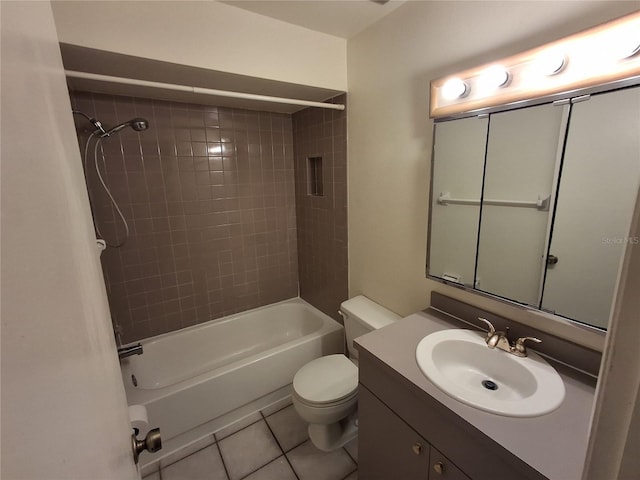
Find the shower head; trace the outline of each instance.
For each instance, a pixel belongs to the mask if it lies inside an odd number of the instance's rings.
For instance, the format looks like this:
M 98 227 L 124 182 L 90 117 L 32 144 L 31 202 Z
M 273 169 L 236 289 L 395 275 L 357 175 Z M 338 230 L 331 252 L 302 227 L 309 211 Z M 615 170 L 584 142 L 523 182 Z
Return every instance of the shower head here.
M 131 127 L 134 131 L 141 131 L 146 130 L 149 126 L 149 122 L 143 118 L 137 117 L 125 122 L 120 124 L 112 128 L 104 133 L 101 137 L 107 137 L 127 127 Z

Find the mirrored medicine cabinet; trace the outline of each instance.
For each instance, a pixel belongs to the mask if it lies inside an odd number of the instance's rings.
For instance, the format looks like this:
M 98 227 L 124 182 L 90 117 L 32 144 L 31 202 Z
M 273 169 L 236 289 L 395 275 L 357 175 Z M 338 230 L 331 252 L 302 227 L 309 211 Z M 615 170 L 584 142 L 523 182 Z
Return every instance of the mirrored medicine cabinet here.
M 628 235 L 640 183 L 640 82 L 636 82 L 620 88 L 501 111 L 497 109 L 488 114 L 434 121 L 427 273 L 430 278 L 521 305 L 551 313 L 601 329 L 606 329 L 626 244 L 640 243 L 640 239 Z

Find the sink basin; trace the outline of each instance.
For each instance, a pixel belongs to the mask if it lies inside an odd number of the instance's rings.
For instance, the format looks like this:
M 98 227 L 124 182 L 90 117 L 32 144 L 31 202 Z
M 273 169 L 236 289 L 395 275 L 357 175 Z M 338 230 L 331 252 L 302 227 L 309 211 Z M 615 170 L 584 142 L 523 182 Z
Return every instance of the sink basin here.
M 565 387 L 557 371 L 538 355 L 530 351 L 527 357 L 521 358 L 501 350 L 488 348 L 481 333 L 460 329 L 438 331 L 427 336 L 420 341 L 416 350 L 416 357 L 418 365 L 427 378 L 448 395 L 470 406 L 499 415 L 517 417 L 532 417 L 546 414 L 559 407 L 565 397 Z

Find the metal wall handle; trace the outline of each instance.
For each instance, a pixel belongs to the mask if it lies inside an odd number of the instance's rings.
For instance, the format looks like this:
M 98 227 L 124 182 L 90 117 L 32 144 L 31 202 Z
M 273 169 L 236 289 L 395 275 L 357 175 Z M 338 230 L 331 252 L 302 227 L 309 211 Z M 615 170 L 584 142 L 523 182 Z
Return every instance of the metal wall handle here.
M 123 347 L 119 347 L 117 351 L 118 353 L 119 360 L 135 355 L 139 355 L 143 354 L 143 347 L 141 343 L 136 344 Z

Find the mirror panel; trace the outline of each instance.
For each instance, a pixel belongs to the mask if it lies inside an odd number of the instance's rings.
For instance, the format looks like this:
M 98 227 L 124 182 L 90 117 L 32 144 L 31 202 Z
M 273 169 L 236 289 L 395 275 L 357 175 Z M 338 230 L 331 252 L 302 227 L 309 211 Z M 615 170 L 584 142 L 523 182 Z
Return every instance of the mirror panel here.
M 640 87 L 591 96 L 588 101 L 572 105 L 570 128 L 568 132 L 559 191 L 556 215 L 549 253 L 557 256 L 558 262 L 547 270 L 542 306 L 560 315 L 603 328 L 607 327 L 619 270 L 627 242 L 639 243 L 640 239 L 628 237 L 630 224 L 636 197 L 640 183 Z
M 475 117 L 437 122 L 434 129 L 428 265 L 427 275 L 504 299 L 537 308 L 602 329 L 607 328 L 622 260 L 627 244 L 640 244 L 640 238 L 628 236 L 635 203 L 640 187 L 640 85 L 568 100 L 561 106 L 546 104 Z
M 566 124 L 564 120 L 568 107 L 545 104 L 491 115 L 486 159 L 476 278 L 477 286 L 480 290 L 521 303 L 539 307 L 550 222 L 556 174 L 560 159 Z
M 443 122 L 434 126 L 434 137 L 431 198 L 430 239 L 427 271 L 429 275 L 467 285 L 473 287 L 479 221 L 480 203 L 488 122 L 488 118 L 473 117 L 455 121 Z M 440 195 L 469 200 L 474 204 L 447 204 L 440 201 Z

